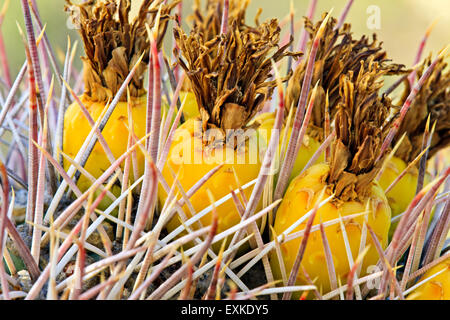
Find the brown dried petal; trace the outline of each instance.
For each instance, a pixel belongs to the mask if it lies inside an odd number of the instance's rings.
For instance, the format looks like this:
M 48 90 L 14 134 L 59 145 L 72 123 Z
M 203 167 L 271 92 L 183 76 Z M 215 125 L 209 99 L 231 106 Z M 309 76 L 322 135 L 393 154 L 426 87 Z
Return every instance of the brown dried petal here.
M 354 76 L 352 70 L 349 74 L 341 76 L 339 88 L 340 100 L 335 118 L 336 139 L 332 153 L 328 181 L 334 188 L 337 198 L 344 201 L 353 200 L 363 200 L 369 193 L 372 183 L 380 169 L 382 161 L 374 162 L 379 154 L 381 145 L 388 131 L 387 120 L 391 106 L 390 100 L 385 97 L 379 97 L 378 92 L 382 85 L 380 78 L 386 73 L 372 57 L 367 62 L 367 70 L 362 62 L 358 75 Z
M 365 35 L 358 39 L 353 39 L 350 24 L 344 24 L 337 32 L 335 29 L 338 21 L 334 18 L 330 18 L 325 28 L 324 35 L 319 45 L 314 66 L 313 73 L 312 83 L 319 81 L 319 86 L 320 90 L 329 94 L 329 103 L 331 120 L 337 112 L 337 106 L 341 98 L 339 90 L 339 83 L 341 75 L 350 73 L 354 76 L 350 80 L 355 81 L 362 67 L 368 68 L 369 61 L 378 62 L 380 71 L 382 70 L 386 75 L 406 73 L 402 65 L 391 63 L 388 59 L 386 53 L 374 34 L 371 42 Z M 289 82 L 286 95 L 286 108 L 297 107 L 307 63 L 309 57 L 305 57 L 296 69 Z M 319 109 L 315 106 L 311 116 L 310 125 L 316 129 L 323 128 L 324 116 L 323 105 L 316 105 L 321 107 Z M 306 18 L 305 27 L 308 32 L 310 37 L 310 42 L 306 53 L 310 54 L 310 49 L 314 38 L 323 20 L 314 23 L 310 20 Z
M 189 78 L 191 87 L 196 97 L 204 129 L 212 126 L 224 130 L 234 128 L 244 128 L 251 119 L 262 107 L 267 100 L 271 98 L 274 89 L 277 85 L 276 81 L 270 81 L 272 66 L 272 60 L 276 62 L 291 54 L 285 51 L 289 46 L 278 47 L 281 31 L 275 18 L 253 29 L 247 28 L 241 29 L 239 24 L 233 20 L 227 33 L 207 41 L 195 28 L 188 37 L 179 27 L 174 29 L 174 38 L 181 53 L 180 64 L 185 70 Z
M 395 155 L 407 162 L 411 161 L 421 152 L 423 137 L 425 130 L 428 115 L 430 115 L 431 124 L 436 123 L 436 127 L 430 147 L 429 152 L 429 157 L 431 157 L 440 150 L 450 145 L 450 69 L 442 57 L 437 64 L 435 68 L 418 93 L 415 99 L 412 103 L 409 109 L 394 141 L 394 144 L 406 132 L 406 138 Z M 420 78 L 425 69 L 431 64 L 431 55 L 424 61 L 417 74 L 417 78 Z M 405 90 L 398 108 L 402 106 L 406 98 L 410 91 L 409 83 L 405 81 Z
M 132 97 L 137 97 L 145 93 L 144 87 L 144 75 L 149 59 L 150 44 L 145 24 L 153 28 L 156 22 L 156 16 L 162 3 L 157 42 L 160 47 L 167 27 L 171 11 L 181 0 L 173 0 L 167 4 L 163 4 L 164 0 L 146 0 L 142 3 L 137 16 L 133 21 L 129 21 L 131 6 L 131 0 L 120 0 L 119 4 L 112 0 L 91 0 L 78 5 L 74 5 L 70 0 L 66 0 L 69 6 L 76 6 L 79 10 L 81 16 L 73 18 L 79 19 L 80 25 L 79 31 L 83 41 L 86 55 L 84 59 L 84 72 L 85 94 L 93 100 L 105 102 L 116 94 L 121 85 L 142 54 L 144 54 L 143 63 L 137 70 L 129 86 Z M 126 101 L 126 94 L 121 98 Z M 73 9 L 73 13 L 78 11 Z
M 202 37 L 204 42 L 214 39 L 220 35 L 222 21 L 224 1 L 222 0 L 207 0 L 204 8 L 202 9 L 199 0 L 195 0 L 192 14 L 187 18 L 193 22 L 193 30 L 195 29 L 198 34 Z M 244 1 L 240 0 L 229 0 L 229 14 L 228 18 L 231 25 L 234 21 L 238 25 L 239 29 L 252 28 L 245 25 L 245 18 L 247 9 L 249 4 L 248 0 Z

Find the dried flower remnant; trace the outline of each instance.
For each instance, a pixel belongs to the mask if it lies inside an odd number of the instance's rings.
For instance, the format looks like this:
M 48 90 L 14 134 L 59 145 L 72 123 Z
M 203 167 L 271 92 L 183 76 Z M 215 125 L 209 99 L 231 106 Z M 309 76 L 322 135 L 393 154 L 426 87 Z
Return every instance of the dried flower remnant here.
M 421 152 L 423 136 L 425 130 L 427 119 L 430 114 L 430 124 L 436 123 L 435 133 L 431 141 L 429 152 L 430 158 L 440 150 L 450 145 L 450 69 L 442 56 L 438 61 L 432 73 L 419 91 L 415 99 L 412 103 L 398 132 L 397 136 L 394 140 L 394 144 L 406 132 L 406 139 L 401 145 L 396 155 L 407 163 L 411 161 Z M 432 63 L 431 54 L 422 64 L 417 73 L 417 79 L 421 77 L 425 69 Z M 402 99 L 398 104 L 402 106 L 411 88 L 407 85 Z
M 417 157 L 427 145 L 427 141 L 423 141 L 425 133 L 431 130 L 426 130 L 428 121 L 431 126 L 435 126 L 425 157 L 432 158 L 436 153 L 450 145 L 450 71 L 443 57 L 441 57 L 429 77 L 419 91 L 408 110 L 396 136 L 393 143 L 399 143 L 401 136 L 405 136 L 394 156 L 387 164 L 379 180 L 380 184 L 384 190 L 390 189 L 387 194 L 392 210 L 393 217 L 405 211 L 416 194 L 419 176 L 419 165 L 415 164 L 410 169 L 406 169 Z M 416 75 L 419 80 L 425 69 L 431 65 L 431 54 L 421 65 Z M 409 82 L 404 81 L 405 85 L 404 93 L 398 104 L 402 107 L 410 91 Z M 396 179 L 404 170 L 408 170 L 400 180 Z M 429 175 L 425 174 L 424 178 L 425 183 L 430 181 Z M 400 107 L 394 107 L 398 117 Z M 396 222 L 392 227 L 397 226 Z
M 325 138 L 327 123 L 327 114 L 333 120 L 337 111 L 337 106 L 341 98 L 339 92 L 339 80 L 341 75 L 353 72 L 353 77 L 357 76 L 362 66 L 366 69 L 371 60 L 378 62 L 380 70 L 384 71 L 386 75 L 394 75 L 406 72 L 401 65 L 390 62 L 386 52 L 374 33 L 371 41 L 367 36 L 363 35 L 359 39 L 355 39 L 351 31 L 351 25 L 346 23 L 337 29 L 338 22 L 336 18 L 330 17 L 326 24 L 317 52 L 313 70 L 312 84 L 319 83 L 308 127 L 295 161 L 290 180 L 296 177 L 303 169 Z M 291 107 L 297 109 L 308 60 L 313 42 L 327 14 L 324 14 L 321 20 L 315 23 L 306 18 L 305 23 L 305 30 L 309 33 L 310 41 L 304 58 L 296 68 L 288 84 L 285 102 L 287 112 L 286 117 Z M 257 119 L 262 123 L 261 128 L 268 130 L 273 123 L 274 113 L 260 115 Z M 322 162 L 324 158 L 323 153 L 318 159 L 316 163 Z
M 145 25 L 147 23 L 151 29 L 155 26 L 159 7 L 165 1 L 161 0 L 147 0 L 143 2 L 134 21 L 130 21 L 131 0 L 120 0 L 119 4 L 113 1 L 99 0 L 91 0 L 75 7 L 80 9 L 73 12 L 79 12 L 80 33 L 84 46 L 86 55 L 83 59 L 84 71 L 85 95 L 95 102 L 105 102 L 114 97 L 124 80 L 141 56 L 144 55 L 143 63 L 139 67 L 129 85 L 131 96 L 135 98 L 140 97 L 146 93 L 144 86 L 144 75 L 147 70 L 146 66 L 149 62 L 150 43 Z M 162 6 L 158 26 L 158 36 L 156 40 L 159 48 L 161 45 L 169 22 L 171 10 L 175 7 L 178 1 L 174 1 L 170 4 Z M 126 101 L 126 93 L 121 100 Z M 71 1 L 67 0 L 68 4 L 74 6 Z
M 391 105 L 390 97 L 378 97 L 378 91 L 383 85 L 381 78 L 387 71 L 380 70 L 377 62 L 369 61 L 368 69 L 364 72 L 363 66 L 354 82 L 350 80 L 353 75 L 352 71 L 347 75 L 340 78 L 340 95 L 342 99 L 338 104 L 335 118 L 336 138 L 331 157 L 331 168 L 328 182 L 335 186 L 334 191 L 338 197 L 345 201 L 350 200 L 363 200 L 370 191 L 370 187 L 381 167 L 382 161 L 375 161 L 380 152 L 381 145 L 387 133 L 386 127 Z
M 195 0 L 193 8 L 193 13 L 187 19 L 192 21 L 192 29 L 194 29 L 203 37 L 204 43 L 215 38 L 221 34 L 224 15 L 224 0 L 207 0 L 203 9 L 199 0 Z M 246 13 L 250 1 L 248 0 L 243 1 L 235 0 L 229 0 L 228 17 L 228 24 L 231 25 L 234 21 L 238 26 L 241 31 L 246 28 L 248 28 L 245 23 Z
M 226 31 L 232 23 L 236 23 L 238 27 L 241 31 L 248 27 L 245 23 L 246 13 L 250 0 L 243 1 L 233 0 L 227 2 L 227 8 L 224 0 L 207 0 L 203 8 L 199 0 L 195 0 L 193 7 L 193 13 L 186 19 L 192 22 L 192 29 L 206 42 L 214 39 Z M 186 97 L 184 112 L 186 118 L 193 118 L 199 115 L 198 108 L 195 95 L 192 91 L 192 87 L 189 78 L 185 78 L 181 93 L 182 100 Z M 174 51 L 177 57 L 179 54 L 177 46 Z M 209 54 L 213 56 L 219 53 L 212 51 Z
M 312 83 L 319 81 L 318 94 L 313 111 L 308 134 L 322 142 L 323 138 L 323 130 L 325 117 L 324 113 L 325 97 L 328 92 L 330 113 L 331 119 L 333 119 L 337 111 L 337 105 L 340 99 L 339 88 L 340 75 L 347 74 L 352 70 L 354 78 L 350 80 L 355 81 L 362 67 L 367 68 L 370 61 L 378 62 L 378 68 L 384 71 L 386 75 L 395 75 L 405 73 L 403 66 L 395 63 L 391 63 L 386 52 L 382 47 L 382 43 L 377 40 L 376 34 L 373 34 L 371 41 L 365 34 L 358 39 L 355 39 L 351 30 L 351 24 L 345 23 L 340 29 L 336 29 L 338 21 L 334 18 L 330 18 L 327 23 L 316 57 L 313 76 Z M 299 66 L 296 68 L 292 77 L 289 82 L 286 99 L 286 105 L 288 108 L 297 107 L 306 68 L 307 59 L 303 59 Z M 305 24 L 305 28 L 310 36 L 310 46 L 323 20 L 323 19 L 315 23 L 306 18 Z
M 244 128 L 247 124 L 262 107 L 265 102 L 270 99 L 276 85 L 276 81 L 267 81 L 271 74 L 272 67 L 271 60 L 276 62 L 289 54 L 285 52 L 288 46 L 278 48 L 280 37 L 280 30 L 277 20 L 271 20 L 252 30 L 240 31 L 235 22 L 233 24 L 229 33 L 205 42 L 198 33 L 194 32 L 187 36 L 178 27 L 175 31 L 175 38 L 186 61 L 180 60 L 180 64 L 187 73 L 192 85 L 199 106 L 203 130 L 211 128 L 219 128 L 223 130 Z M 220 51 L 216 57 L 211 57 L 210 52 Z M 272 56 L 267 57 L 273 49 L 279 49 Z

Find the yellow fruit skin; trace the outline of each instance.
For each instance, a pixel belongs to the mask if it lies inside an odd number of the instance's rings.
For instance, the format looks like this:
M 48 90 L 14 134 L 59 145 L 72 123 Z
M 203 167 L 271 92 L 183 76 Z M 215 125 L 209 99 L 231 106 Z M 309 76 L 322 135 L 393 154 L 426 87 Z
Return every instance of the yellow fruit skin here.
M 418 179 L 418 170 L 414 167 L 402 177 L 390 191 L 386 194 L 392 213 L 392 217 L 395 217 L 402 213 L 406 210 L 416 194 L 417 183 Z M 406 169 L 407 165 L 403 160 L 397 157 L 392 157 L 388 163 L 379 180 L 380 186 L 385 190 L 389 187 L 402 172 Z M 399 221 L 398 220 L 391 224 L 390 236 L 391 238 Z M 425 177 L 425 185 L 431 180 L 427 174 Z
M 298 176 L 315 153 L 321 145 L 316 139 L 312 138 L 305 134 L 303 141 L 296 158 L 291 174 L 289 181 L 290 182 L 297 176 Z M 255 117 L 254 121 L 258 121 L 260 124 L 259 131 L 261 136 L 266 140 L 266 144 L 268 145 L 270 140 L 275 119 L 276 115 L 274 112 L 266 112 L 268 113 L 263 113 Z M 324 154 L 322 153 L 319 157 L 315 163 L 320 163 L 324 161 Z M 283 143 L 282 141 L 284 134 L 284 128 L 280 134 L 280 149 Z M 292 131 L 292 127 L 290 127 L 287 136 L 289 140 Z M 285 146 L 285 150 L 288 144 L 286 141 Z
M 398 181 L 398 182 L 386 195 L 392 210 L 392 215 L 393 217 L 404 212 L 414 197 L 416 192 L 418 175 L 417 170 L 413 168 L 413 170 L 405 174 L 403 178 Z M 404 161 L 397 157 L 393 157 L 388 163 L 380 178 L 379 182 L 381 186 L 385 191 L 397 177 L 403 172 L 407 165 Z
M 425 273 L 421 278 L 422 281 L 441 271 L 445 269 L 445 271 L 441 273 L 417 288 L 406 298 L 409 300 L 450 300 L 450 258 L 438 264 Z
M 76 102 L 69 106 L 65 114 L 64 122 L 63 151 L 74 159 L 90 132 L 92 128 Z M 127 150 L 129 132 L 127 128 L 128 124 L 128 111 L 127 102 L 119 102 L 102 132 L 102 133 L 116 160 Z M 97 142 L 84 168 L 96 178 L 100 177 L 111 165 L 101 145 Z M 145 135 L 146 129 L 146 98 L 142 97 L 132 100 L 132 114 L 134 125 L 134 131 L 137 137 L 141 138 Z M 80 100 L 87 109 L 94 121 L 97 121 L 105 107 L 104 103 L 93 102 L 83 95 Z M 82 174 L 77 184 L 82 192 L 86 191 L 91 185 L 90 180 Z M 140 150 L 136 150 L 139 176 L 143 175 L 144 165 L 144 155 Z M 116 195 L 120 195 L 120 188 L 116 187 L 111 191 Z M 98 208 L 103 209 L 112 202 L 106 201 Z M 133 170 L 131 165 L 130 176 L 131 181 L 139 177 L 133 177 Z M 64 169 L 68 170 L 70 163 L 64 160 Z
M 257 178 L 261 165 L 259 157 L 255 163 L 234 164 L 228 163 L 224 163 L 223 158 L 215 158 L 218 154 L 208 152 L 201 148 L 201 138 L 194 136 L 194 119 L 190 119 L 177 129 L 166 163 L 163 169 L 162 175 L 170 187 L 174 180 L 169 167 L 178 175 L 178 179 L 185 192 L 186 192 L 203 177 L 210 171 L 215 168 L 220 164 L 224 164 L 222 168 L 211 177 L 190 199 L 192 205 L 196 213 L 212 204 L 208 192 L 208 189 L 213 196 L 214 200 L 218 200 L 230 193 L 230 190 L 234 190 Z M 236 208 L 233 200 L 230 199 L 225 202 L 216 208 L 218 219 L 218 227 L 217 234 L 231 227 L 240 222 L 240 216 Z M 177 214 L 167 225 L 168 231 L 171 232 L 180 225 L 180 219 Z M 167 194 L 161 186 L 159 188 L 158 197 L 160 205 L 164 204 L 167 198 Z M 200 219 L 202 226 L 210 225 L 212 220 L 212 212 L 210 212 Z M 251 187 L 243 191 L 247 200 L 249 199 L 253 188 Z M 183 208 L 185 214 L 188 218 L 192 217 L 191 211 L 186 206 Z M 216 250 L 221 246 L 219 242 L 212 248 Z M 248 157 L 248 148 L 246 148 L 244 156 Z M 192 229 L 198 229 L 198 224 L 194 224 Z M 235 171 L 239 184 L 236 181 L 233 169 Z M 237 155 L 233 149 L 231 154 Z M 180 154 L 185 159 L 179 159 Z M 177 189 L 178 194 L 177 199 L 181 198 Z M 196 164 L 194 159 L 199 159 Z
M 199 116 L 198 106 L 196 98 L 194 94 L 195 93 L 184 91 L 180 92 L 180 99 L 182 103 L 186 97 L 186 99 L 185 104 L 183 108 L 183 113 L 185 117 L 186 120 L 189 119 L 195 118 Z
M 328 175 L 330 168 L 328 164 L 319 164 L 311 167 L 291 182 L 276 215 L 274 230 L 279 235 L 307 212 L 313 209 L 316 204 L 331 195 L 328 187 L 323 199 L 319 199 L 321 192 L 325 186 L 325 180 Z M 307 271 L 311 279 L 317 278 L 315 283 L 321 292 L 326 293 L 330 291 L 330 284 L 323 244 L 320 231 L 315 231 L 310 234 L 304 256 L 301 264 Z M 383 191 L 375 181 L 372 186 L 367 217 L 368 223 L 376 234 L 384 249 L 387 244 L 391 215 L 391 211 Z M 341 228 L 339 223 L 324 228 L 331 251 L 337 277 L 341 278 L 342 284 L 346 283 L 348 273 L 350 269 Z M 313 225 L 319 225 L 321 220 L 324 222 L 366 211 L 366 204 L 355 201 L 351 201 L 338 204 L 329 202 L 318 210 Z M 360 216 L 344 223 L 346 227 L 346 231 L 351 249 L 353 260 L 357 258 L 359 250 L 364 216 Z M 281 245 L 281 251 L 286 270 L 288 278 L 298 252 L 302 238 L 297 238 Z M 369 234 L 367 234 L 366 245 L 371 245 L 363 261 L 360 277 L 367 274 L 369 266 L 377 264 L 379 257 Z M 275 250 L 272 250 L 270 260 L 275 279 L 283 279 Z M 300 268 L 296 281 L 298 285 L 307 284 Z M 306 222 L 296 228 L 293 232 L 304 230 L 306 226 Z

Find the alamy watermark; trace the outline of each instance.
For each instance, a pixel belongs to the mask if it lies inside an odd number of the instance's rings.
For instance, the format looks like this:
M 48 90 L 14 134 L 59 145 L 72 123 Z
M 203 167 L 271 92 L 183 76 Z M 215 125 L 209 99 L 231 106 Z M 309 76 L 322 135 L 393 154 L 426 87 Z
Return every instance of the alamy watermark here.
M 380 30 L 381 28 L 381 9 L 379 6 L 375 5 L 371 5 L 367 7 L 366 12 L 369 15 L 367 21 L 366 20 L 366 25 L 369 30 Z
M 368 289 L 372 290 L 373 289 L 380 289 L 381 285 L 381 275 L 377 275 L 383 271 L 376 265 L 371 265 L 367 267 L 367 274 L 369 278 L 368 279 L 366 283 Z M 373 277 L 369 276 L 373 275 Z

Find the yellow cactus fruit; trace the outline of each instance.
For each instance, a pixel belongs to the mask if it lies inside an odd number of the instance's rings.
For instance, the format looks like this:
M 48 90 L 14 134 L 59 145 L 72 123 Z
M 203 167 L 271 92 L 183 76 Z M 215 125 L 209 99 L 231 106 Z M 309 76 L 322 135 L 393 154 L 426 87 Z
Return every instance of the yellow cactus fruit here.
M 337 223 L 324 227 L 330 248 L 336 276 L 345 284 L 349 273 L 362 248 L 369 247 L 364 257 L 358 277 L 367 274 L 369 266 L 376 264 L 380 258 L 369 232 L 361 241 L 365 222 L 372 229 L 382 247 L 386 248 L 391 218 L 391 210 L 383 191 L 375 179 L 380 169 L 384 154 L 379 154 L 383 139 L 387 134 L 385 127 L 389 113 L 390 101 L 388 97 L 378 97 L 378 91 L 382 85 L 381 77 L 386 73 L 371 59 L 366 70 L 363 66 L 355 79 L 351 73 L 340 78 L 340 88 L 341 100 L 338 105 L 335 119 L 336 137 L 332 147 L 331 157 L 326 163 L 314 165 L 292 181 L 287 190 L 276 214 L 274 230 L 278 236 L 294 223 L 326 198 L 333 195 L 333 199 L 318 209 L 313 225 L 318 226 L 321 221 L 325 223 L 337 219 Z M 331 288 L 322 236 L 320 231 L 315 231 L 310 234 L 296 279 L 296 284 L 307 284 L 303 269 L 307 271 L 310 278 L 322 293 L 328 293 Z M 287 275 L 291 273 L 303 237 L 280 243 L 282 257 Z M 277 280 L 281 280 L 281 271 L 276 251 L 272 250 L 270 262 Z M 342 216 L 345 234 L 338 221 Z M 346 249 L 347 239 L 351 254 L 351 260 Z M 305 229 L 306 222 L 293 232 Z M 345 218 L 358 213 L 362 215 L 349 219 Z M 376 97 L 367 103 L 369 96 Z
M 324 205 L 317 212 L 313 225 L 319 225 L 321 221 L 325 222 L 360 213 L 367 213 L 343 222 L 345 227 L 354 261 L 358 257 L 361 239 L 361 234 L 365 218 L 367 218 L 367 223 L 374 231 L 383 247 L 387 245 L 391 215 L 389 206 L 383 191 L 376 182 L 372 182 L 368 193 L 363 202 L 356 200 L 331 202 Z M 315 165 L 306 170 L 304 174 L 295 178 L 288 187 L 276 216 L 274 228 L 276 233 L 280 234 L 319 203 L 332 194 L 332 189 L 327 187 L 326 180 L 330 172 L 330 166 L 324 163 Z M 312 280 L 317 278 L 315 283 L 324 294 L 331 290 L 322 239 L 320 231 L 316 231 L 310 234 L 302 264 Z M 346 283 L 348 273 L 351 267 L 349 263 L 342 230 L 340 224 L 337 223 L 331 226 L 325 227 L 325 233 L 330 246 L 336 275 L 340 278 L 342 283 Z M 281 250 L 285 267 L 288 275 L 295 261 L 302 237 L 285 243 L 281 245 Z M 361 276 L 368 272 L 368 267 L 377 263 L 379 257 L 374 245 L 371 245 L 362 263 Z M 273 250 L 271 256 L 271 263 L 275 279 L 283 279 L 276 254 Z M 308 284 L 301 270 L 297 277 L 297 284 Z M 292 232 L 304 230 L 307 223 L 303 223 Z M 325 194 L 320 198 L 323 188 L 326 188 Z M 368 234 L 367 245 L 372 243 Z
M 195 94 L 201 117 L 194 119 L 190 119 L 177 130 L 162 173 L 170 187 L 174 180 L 172 174 L 176 175 L 183 189 L 187 191 L 211 170 L 219 165 L 224 165 L 189 199 L 196 213 L 212 204 L 208 193 L 217 201 L 235 189 L 257 178 L 261 167 L 261 153 L 266 147 L 260 148 L 256 128 L 247 124 L 271 96 L 275 86 L 269 80 L 271 69 L 270 59 L 280 60 L 285 57 L 284 48 L 273 51 L 274 56 L 269 56 L 269 51 L 277 48 L 281 30 L 276 19 L 257 26 L 256 32 L 248 30 L 240 31 L 232 21 L 229 31 L 214 41 L 205 42 L 194 31 L 188 36 L 179 28 L 175 28 L 175 38 L 182 55 L 179 62 L 185 70 Z M 240 215 L 233 200 L 231 199 L 216 208 L 218 219 L 218 232 L 228 229 L 240 221 Z M 169 232 L 180 225 L 180 217 L 176 215 L 168 225 Z M 211 212 L 200 220 L 203 225 L 209 225 L 211 221 Z M 167 195 L 160 187 L 159 196 L 160 203 L 165 203 Z M 251 186 L 243 192 L 248 200 L 252 190 Z M 184 207 L 184 212 L 187 218 L 192 217 L 192 212 Z M 219 57 L 212 57 L 204 52 L 218 52 Z M 220 63 L 224 57 L 230 60 L 226 64 Z M 252 59 L 257 52 L 260 56 L 258 60 Z M 218 78 L 225 81 L 220 87 Z M 265 88 L 262 90 L 251 90 L 257 87 Z M 192 228 L 198 228 L 195 223 Z
M 74 103 L 67 108 L 65 115 L 63 143 L 65 153 L 73 159 L 74 159 L 90 132 L 92 128 L 77 103 Z M 127 102 L 120 102 L 116 107 L 102 133 L 115 159 L 119 158 L 127 149 L 129 132 L 128 129 L 128 111 Z M 93 150 L 84 167 L 91 175 L 97 178 L 112 165 L 106 156 L 103 148 L 98 141 Z M 134 126 L 133 129 L 137 137 L 144 137 L 146 130 L 146 98 L 142 97 L 133 100 L 132 108 L 131 108 Z M 102 102 L 93 102 L 87 97 L 83 96 L 80 100 L 86 107 L 93 120 L 96 122 L 104 110 L 105 106 Z M 77 185 L 81 191 L 86 191 L 92 184 L 90 180 L 82 174 L 79 179 Z M 139 150 L 136 154 L 139 166 L 138 171 L 139 176 L 143 174 L 144 155 Z M 114 188 L 113 193 L 120 196 L 120 188 Z M 70 163 L 66 160 L 64 163 L 65 170 L 68 170 Z M 131 166 L 130 172 L 131 180 L 139 177 L 133 177 L 133 170 Z
M 186 120 L 195 118 L 199 116 L 198 106 L 196 100 L 194 93 L 186 91 L 182 91 L 181 93 L 180 91 L 180 99 L 182 102 L 185 101 L 185 103 L 183 107 L 183 113 Z
M 140 8 L 137 17 L 132 21 L 128 20 L 131 6 L 129 0 L 125 0 L 118 4 L 101 1 L 93 1 L 75 5 L 81 10 L 72 10 L 72 12 L 81 12 L 79 32 L 83 41 L 86 55 L 83 59 L 85 88 L 80 100 L 86 108 L 93 120 L 97 121 L 105 110 L 107 105 L 114 97 L 133 67 L 143 54 L 143 60 L 137 69 L 133 78 L 128 85 L 131 101 L 127 101 L 127 93 L 123 94 L 120 101 L 115 108 L 102 133 L 113 155 L 116 159 L 127 151 L 129 133 L 128 104 L 130 105 L 133 119 L 133 130 L 138 138 L 142 138 L 146 131 L 146 91 L 144 87 L 144 74 L 148 68 L 150 44 L 145 24 L 151 27 L 155 25 L 157 12 L 147 13 L 151 2 L 144 2 Z M 65 112 L 64 121 L 63 151 L 72 158 L 76 156 L 92 128 L 78 103 L 74 102 Z M 84 167 L 94 178 L 98 178 L 111 165 L 102 146 L 97 142 Z M 170 12 L 177 3 L 161 5 L 162 14 L 159 23 L 158 45 L 161 45 L 162 38 L 166 30 Z M 78 186 L 81 191 L 85 191 L 90 187 L 91 183 L 87 177 L 81 175 L 78 181 Z M 144 157 L 138 149 L 137 155 L 138 175 L 143 174 L 144 164 Z M 115 186 L 112 191 L 116 194 L 120 194 L 120 186 Z M 132 181 L 139 177 L 133 177 L 133 168 L 129 173 Z M 64 168 L 68 170 L 69 162 L 64 161 Z M 111 201 L 107 201 L 99 207 L 106 207 Z
M 92 128 L 81 110 L 80 106 L 75 101 L 67 110 L 64 116 L 64 152 L 72 158 L 76 156 Z M 122 155 L 126 150 L 128 143 L 128 109 L 127 102 L 119 102 L 102 132 L 105 139 L 113 154 L 116 159 Z M 84 168 L 94 177 L 98 177 L 110 167 L 111 163 L 106 156 L 102 146 L 97 142 Z M 134 128 L 133 129 L 136 136 L 141 137 L 145 136 L 146 118 L 146 97 L 141 97 L 133 100 L 131 107 Z M 104 111 L 105 105 L 100 102 L 93 102 L 87 97 L 84 96 L 80 99 L 95 122 L 97 121 Z M 90 180 L 83 175 L 81 175 L 77 185 L 82 190 L 87 190 L 91 185 Z M 137 152 L 138 163 L 142 164 L 144 160 L 144 156 L 141 152 Z M 140 175 L 142 175 L 144 169 L 141 164 L 138 169 Z M 70 163 L 65 161 L 65 169 L 67 170 Z M 130 173 L 134 172 L 131 168 Z
M 437 275 L 421 285 L 408 295 L 407 300 L 450 300 L 450 258 L 449 258 L 438 264 L 426 272 L 421 278 L 422 281 L 433 276 L 433 275 Z
M 416 194 L 416 191 L 418 179 L 418 171 L 415 167 L 404 175 L 404 176 L 386 195 L 392 210 L 393 217 L 404 212 L 407 207 Z M 397 157 L 393 157 L 387 164 L 385 169 L 380 178 L 379 182 L 384 191 L 386 190 L 395 179 L 406 169 L 407 165 L 403 160 Z
M 290 178 L 290 181 L 302 172 L 306 165 L 321 145 L 317 139 L 313 138 L 306 134 L 303 141 L 296 158 Z M 276 114 L 273 112 L 269 112 L 260 114 L 255 117 L 254 122 L 260 123 L 260 126 L 258 127 L 258 131 L 262 138 L 265 139 L 266 145 L 268 145 L 272 134 L 272 130 L 275 119 Z M 285 127 L 280 134 L 280 140 L 279 144 L 280 146 L 280 151 L 283 144 L 283 139 L 285 132 Z M 315 163 L 320 163 L 324 161 L 324 154 L 322 153 L 318 158 Z M 287 134 L 287 138 L 288 140 L 292 131 L 292 126 Z M 287 142 L 286 142 L 284 148 L 287 148 Z
M 393 188 L 386 193 L 386 196 L 390 205 L 392 214 L 392 218 L 396 217 L 406 211 L 406 210 L 416 194 L 418 179 L 418 170 L 416 167 L 412 167 L 396 184 Z M 388 162 L 379 180 L 379 183 L 383 190 L 387 190 L 387 189 L 407 167 L 407 164 L 401 159 L 394 156 Z M 398 218 L 396 221 L 392 222 L 389 236 L 392 237 L 398 224 L 399 220 Z M 430 182 L 430 176 L 426 173 L 424 180 L 424 186 Z
M 245 146 L 236 151 L 225 146 L 219 149 L 205 148 L 201 137 L 195 135 L 195 124 L 202 123 L 197 119 L 190 119 L 177 129 L 170 149 L 168 159 L 161 174 L 170 187 L 174 182 L 173 174 L 175 174 L 184 191 L 187 191 L 209 172 L 219 165 L 224 165 L 189 199 L 196 214 L 212 204 L 208 192 L 212 193 L 215 201 L 229 194 L 231 190 L 235 190 L 257 178 L 261 164 L 259 156 L 254 159 L 250 159 L 250 151 L 258 150 L 259 146 L 258 138 L 256 136 L 248 141 Z M 217 232 L 221 232 L 240 222 L 241 218 L 232 199 L 229 199 L 215 209 L 219 218 Z M 180 217 L 176 216 L 167 224 L 167 228 L 170 233 L 180 225 Z M 200 218 L 201 226 L 211 225 L 212 211 Z M 160 186 L 159 191 L 159 200 L 162 205 L 167 200 L 167 193 Z M 249 200 L 253 187 L 243 190 L 245 198 Z M 187 205 L 183 209 L 188 219 L 193 216 Z M 232 154 L 231 158 L 223 158 L 228 154 Z M 245 200 L 238 195 L 241 201 Z

